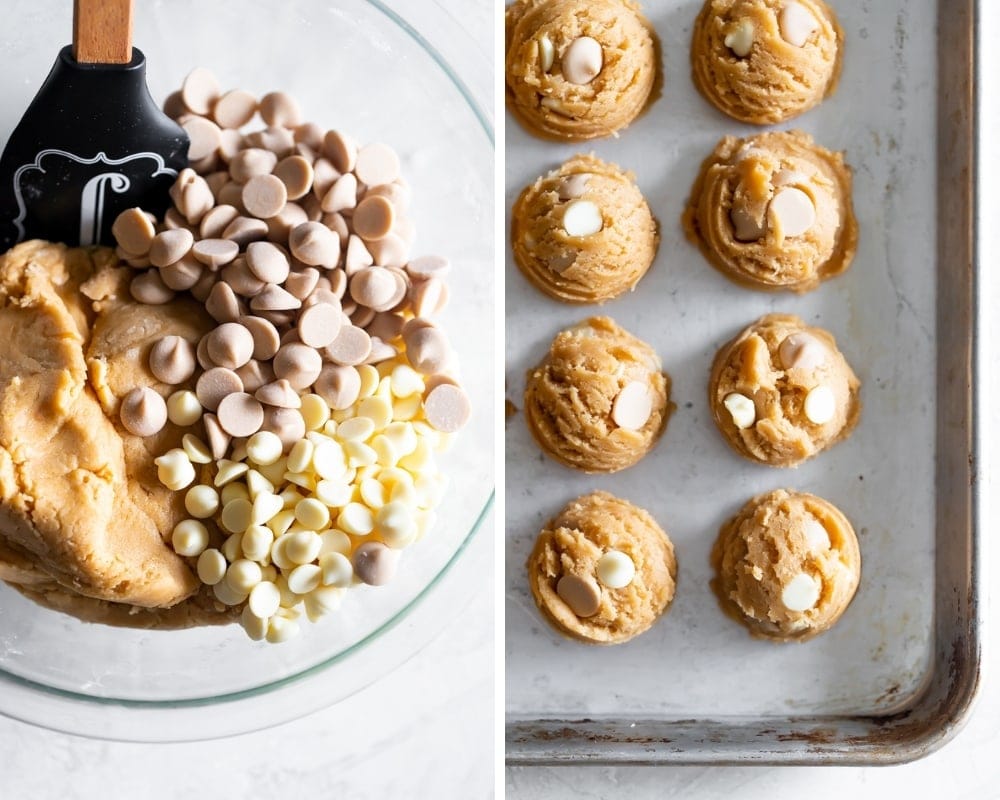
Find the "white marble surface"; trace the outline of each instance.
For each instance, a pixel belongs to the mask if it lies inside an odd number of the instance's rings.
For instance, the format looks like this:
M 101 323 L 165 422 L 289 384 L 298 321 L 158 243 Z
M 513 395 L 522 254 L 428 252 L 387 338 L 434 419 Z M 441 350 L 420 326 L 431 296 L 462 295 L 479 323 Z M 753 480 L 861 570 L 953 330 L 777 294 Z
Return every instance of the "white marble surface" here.
M 996 609 L 995 599 L 987 597 L 985 649 L 980 696 L 966 728 L 943 749 L 921 761 L 897 767 L 873 768 L 764 768 L 760 767 L 620 768 L 523 768 L 506 770 L 506 796 L 520 800 L 560 800 L 564 798 L 682 798 L 694 800 L 738 797 L 742 799 L 804 797 L 816 800 L 829 798 L 942 797 L 952 800 L 990 800 L 1000 797 L 1000 761 L 995 757 L 1000 736 L 1000 650 L 996 645 L 995 624 L 989 624 Z M 1000 503 L 988 499 L 997 494 L 997 452 L 1000 441 L 1000 422 L 990 398 L 1000 389 L 1000 325 L 992 311 L 1000 300 L 1000 282 L 992 268 L 1000 259 L 1000 231 L 994 223 L 1000 213 L 1000 204 L 990 193 L 981 194 L 981 219 L 985 221 L 980 242 L 981 286 L 985 319 L 980 421 L 986 446 L 981 468 L 983 508 L 985 576 L 995 575 L 1000 568 L 1000 549 L 991 541 L 996 532 L 990 529 L 1000 510 Z M 986 47 L 982 66 L 984 105 L 981 112 L 982 142 L 992 144 L 1000 133 L 1000 55 L 995 47 Z M 980 41 L 988 43 L 1000 36 L 1000 4 L 984 0 Z M 1000 181 L 1000 168 L 988 155 L 982 162 L 981 185 L 988 187 Z
M 337 705 L 269 731 L 196 744 L 146 745 L 88 740 L 52 732 L 0 717 L 0 799 L 9 800 L 61 798 L 72 800 L 108 796 L 171 800 L 178 797 L 341 797 L 361 800 L 390 797 L 481 798 L 491 796 L 494 784 L 494 700 L 493 581 L 486 578 L 471 601 L 426 648 L 382 680 Z M 443 10 L 452 22 L 425 29 L 426 5 L 396 0 L 387 4 L 395 7 L 453 63 L 460 65 L 465 83 L 491 117 L 493 6 L 490 0 L 434 0 L 436 14 Z M 482 553 L 493 551 L 493 521 L 485 524 L 469 547 Z

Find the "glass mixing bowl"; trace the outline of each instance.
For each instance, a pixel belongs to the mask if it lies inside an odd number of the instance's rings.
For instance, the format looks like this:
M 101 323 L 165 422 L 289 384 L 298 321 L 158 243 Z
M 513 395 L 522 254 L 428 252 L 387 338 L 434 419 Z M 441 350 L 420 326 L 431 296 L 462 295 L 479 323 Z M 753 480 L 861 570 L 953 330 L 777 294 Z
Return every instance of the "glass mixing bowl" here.
M 451 482 L 432 530 L 404 552 L 396 579 L 384 588 L 362 587 L 346 592 L 341 609 L 313 625 L 306 623 L 300 636 L 279 646 L 252 642 L 237 625 L 174 631 L 141 631 L 90 624 L 39 607 L 0 583 L 0 713 L 40 725 L 82 735 L 146 741 L 196 740 L 268 727 L 340 700 L 385 674 L 419 651 L 465 604 L 473 592 L 487 589 L 493 547 L 471 542 L 490 508 L 493 494 L 493 140 L 491 120 L 472 97 L 462 73 L 490 69 L 488 61 L 446 10 L 430 2 L 411 18 L 466 62 L 453 67 L 407 20 L 375 0 L 287 0 L 278 12 L 267 0 L 166 0 L 137 4 L 135 43 L 147 56 L 150 90 L 161 101 L 195 65 L 211 68 L 224 88 L 242 87 L 259 95 L 277 88 L 296 96 L 306 119 L 350 133 L 360 142 L 383 141 L 396 148 L 413 191 L 412 213 L 417 229 L 414 253 L 441 253 L 452 259 L 451 301 L 441 319 L 460 357 L 462 378 L 475 407 L 472 419 L 440 462 Z M 56 0 L 16 0 L 7 17 L 18 20 L 18 35 L 1 42 L 0 57 L 7 79 L 1 92 L 0 130 L 11 131 L 70 33 L 69 9 Z

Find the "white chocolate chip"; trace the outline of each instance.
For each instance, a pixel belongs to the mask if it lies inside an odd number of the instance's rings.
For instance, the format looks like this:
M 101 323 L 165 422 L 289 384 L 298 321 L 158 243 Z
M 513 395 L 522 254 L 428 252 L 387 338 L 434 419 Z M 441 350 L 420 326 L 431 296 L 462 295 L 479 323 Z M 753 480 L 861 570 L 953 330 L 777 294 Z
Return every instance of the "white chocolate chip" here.
M 279 437 L 271 431 L 259 431 L 249 438 L 247 445 L 247 456 L 256 464 L 262 466 L 268 466 L 278 461 L 282 454 L 283 446 Z
M 199 579 L 207 585 L 213 586 L 223 579 L 226 571 L 227 562 L 225 558 L 218 549 L 212 548 L 205 550 L 199 555 L 196 568 Z
M 809 421 L 819 425 L 826 424 L 834 418 L 836 411 L 836 403 L 833 391 L 827 385 L 819 385 L 810 390 L 806 396 L 804 403 L 804 413 Z
M 274 541 L 274 534 L 266 525 L 253 524 L 245 531 L 241 540 L 241 549 L 245 557 L 260 562 L 268 558 Z
M 266 640 L 270 643 L 275 644 L 287 641 L 298 635 L 299 631 L 299 626 L 295 621 L 276 615 L 269 619 L 266 636 Z
M 192 434 L 184 434 L 182 438 L 182 448 L 188 456 L 192 463 L 199 464 L 208 464 L 213 460 L 209 447 L 200 439 Z
M 169 421 L 180 427 L 188 427 L 195 424 L 201 417 L 203 409 L 194 392 L 186 389 L 172 393 L 167 400 L 167 412 Z
M 172 529 L 171 544 L 173 548 L 179 555 L 192 557 L 198 556 L 206 549 L 209 539 L 208 530 L 204 524 L 194 519 L 188 519 L 180 522 Z
M 549 72 L 554 62 L 554 48 L 552 43 L 548 36 L 544 34 L 540 37 L 538 44 L 539 48 L 540 64 L 543 72 Z
M 158 480 L 169 489 L 176 491 L 185 488 L 193 482 L 196 476 L 195 470 L 189 458 L 183 449 L 175 448 L 153 460 L 158 469 Z
M 260 565 L 248 559 L 242 558 L 234 561 L 227 570 L 225 580 L 234 591 L 245 594 L 250 593 L 253 588 L 262 581 L 262 571 Z
M 724 44 L 737 56 L 741 58 L 746 57 L 751 51 L 754 39 L 754 27 L 752 21 L 748 18 L 743 18 L 733 26 L 724 38 Z
M 756 410 L 753 400 L 740 393 L 730 393 L 724 398 L 723 403 L 724 407 L 730 412 L 734 424 L 741 430 L 751 427 L 754 423 L 756 419 Z
M 349 558 L 340 552 L 328 552 L 320 556 L 319 562 L 322 572 L 322 585 L 344 588 L 350 586 L 354 575 L 353 567 Z
M 263 581 L 256 584 L 250 591 L 248 599 L 248 607 L 253 614 L 259 618 L 266 619 L 274 615 L 280 605 L 281 596 L 277 586 L 273 582 Z
M 238 498 L 229 501 L 223 506 L 220 520 L 223 528 L 231 533 L 243 533 L 250 526 L 252 519 L 252 503 L 246 498 Z
M 612 411 L 612 418 L 618 427 L 636 431 L 641 429 L 647 422 L 652 412 L 652 396 L 645 382 L 633 381 L 626 385 L 615 398 Z
M 608 588 L 617 589 L 627 586 L 631 583 L 635 575 L 635 565 L 633 561 L 626 553 L 616 550 L 608 550 L 599 560 L 596 566 L 596 574 L 599 581 Z
M 809 176 L 799 171 L 788 169 L 781 169 L 773 175 L 772 182 L 774 186 L 808 186 L 811 181 Z
M 831 546 L 831 541 L 827 529 L 815 518 L 811 516 L 804 521 L 802 532 L 808 546 L 812 551 L 827 551 Z
M 251 526 L 258 526 L 267 524 L 282 510 L 284 503 L 280 495 L 262 492 L 256 496 L 252 502 L 251 515 Z
M 779 347 L 779 358 L 783 368 L 787 370 L 795 368 L 809 370 L 815 369 L 825 362 L 828 354 L 827 348 L 815 337 L 808 333 L 800 331 L 790 335 L 783 340 Z
M 787 42 L 796 47 L 803 47 L 813 32 L 820 26 L 814 16 L 801 4 L 793 1 L 785 4 L 779 15 L 779 26 L 782 38 Z
M 190 488 L 185 496 L 185 508 L 192 517 L 199 519 L 211 517 L 218 510 L 220 503 L 218 494 L 214 488 L 207 485 L 199 484 Z
M 781 236 L 789 238 L 799 236 L 805 233 L 812 227 L 816 220 L 816 211 L 812 201 L 808 195 L 800 189 L 792 187 L 785 187 L 776 193 L 770 202 L 768 209 L 769 222 L 772 228 L 777 228 Z
M 562 67 L 563 75 L 569 82 L 579 85 L 589 84 L 601 71 L 603 67 L 603 51 L 600 43 L 591 37 L 585 36 L 576 39 L 569 45 L 562 59 Z
M 782 589 L 781 601 L 787 610 L 794 612 L 804 612 L 814 607 L 819 600 L 821 592 L 821 585 L 815 578 L 806 573 L 798 573 Z
M 587 200 L 574 200 L 565 206 L 562 223 L 565 231 L 569 236 L 582 237 L 595 234 L 603 230 L 603 218 L 600 210 L 596 204 Z
M 317 588 L 321 584 L 322 570 L 317 564 L 307 563 L 295 567 L 289 574 L 287 579 L 289 589 L 297 594 L 306 594 Z

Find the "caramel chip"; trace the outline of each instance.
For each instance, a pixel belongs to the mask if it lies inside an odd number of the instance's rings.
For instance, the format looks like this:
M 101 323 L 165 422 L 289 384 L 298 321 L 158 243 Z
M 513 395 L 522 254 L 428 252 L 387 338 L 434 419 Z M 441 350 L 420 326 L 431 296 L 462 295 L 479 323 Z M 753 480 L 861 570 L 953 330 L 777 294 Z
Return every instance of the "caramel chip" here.
M 342 319 L 342 314 L 339 304 L 317 303 L 304 310 L 299 318 L 297 328 L 299 336 L 303 343 L 315 348 L 322 348 L 332 343 L 336 338 L 340 330 Z
M 204 372 L 198 379 L 195 391 L 199 401 L 208 411 L 216 412 L 222 399 L 230 394 L 243 391 L 243 385 L 238 375 L 232 370 L 221 367 L 214 367 Z
M 300 396 L 286 379 L 278 379 L 259 388 L 254 394 L 255 398 L 266 405 L 283 408 L 300 408 L 302 404 Z
M 445 433 L 453 433 L 461 429 L 468 421 L 471 414 L 471 405 L 465 391 L 458 386 L 447 383 L 442 383 L 431 390 L 424 401 L 424 411 L 428 422 L 436 429 Z
M 234 370 L 244 365 L 252 358 L 255 345 L 254 339 L 249 329 L 238 322 L 225 322 L 207 335 L 207 353 L 212 362 L 218 366 Z
M 174 291 L 165 285 L 157 270 L 150 270 L 133 278 L 130 284 L 130 294 L 138 302 L 150 305 L 162 305 L 173 299 L 175 295 Z
M 311 266 L 318 266 L 332 269 L 336 267 L 339 259 L 340 249 L 340 242 L 338 237 L 326 226 L 318 222 L 306 222 L 295 227 L 290 234 L 289 244 L 292 254 L 304 264 Z
M 252 273 L 260 280 L 268 283 L 281 284 L 289 277 L 289 271 L 290 267 L 288 257 L 280 247 L 270 242 L 253 242 L 246 247 L 246 263 Z
M 388 547 L 384 543 L 373 541 L 366 541 L 357 547 L 352 557 L 352 562 L 355 573 L 360 580 L 368 585 L 377 586 L 383 585 L 391 581 L 395 574 L 398 564 L 399 552 Z
M 112 227 L 112 233 L 119 245 L 130 254 L 143 256 L 148 253 L 156 233 L 154 224 L 140 208 L 130 208 L 118 215 Z
M 369 334 L 360 328 L 350 325 L 343 325 L 333 342 L 324 349 L 324 353 L 333 363 L 343 366 L 351 366 L 360 364 L 364 362 L 371 350 L 371 340 Z
M 262 360 L 269 360 L 274 356 L 280 345 L 280 338 L 276 328 L 272 323 L 260 317 L 252 316 L 243 316 L 239 321 L 251 334 L 253 341 L 253 347 L 252 358 Z
M 354 211 L 353 222 L 355 232 L 366 241 L 378 240 L 384 238 L 392 230 L 395 219 L 395 211 L 390 201 L 382 196 L 365 196 Z
M 239 254 L 239 246 L 235 241 L 219 238 L 204 238 L 193 244 L 192 253 L 197 260 L 214 271 L 232 262 Z
M 234 437 L 242 437 L 249 436 L 261 429 L 264 419 L 264 412 L 261 403 L 248 393 L 240 391 L 230 394 L 224 397 L 218 405 L 217 417 L 220 425 L 225 432 Z
M 307 389 L 317 378 L 322 368 L 322 359 L 317 350 L 305 344 L 292 342 L 281 346 L 273 360 L 273 368 L 277 377 L 286 379 L 294 389 Z
M 290 408 L 268 407 L 265 411 L 263 429 L 276 434 L 281 440 L 286 451 L 304 437 L 306 431 L 303 417 L 299 410 Z
M 190 251 L 194 243 L 193 233 L 185 228 L 180 228 L 172 230 L 166 230 L 159 233 L 154 237 L 149 250 L 149 258 L 152 265 L 158 267 L 163 267 L 178 261 Z
M 222 458 L 226 455 L 231 439 L 230 435 L 223 430 L 215 414 L 207 413 L 203 415 L 203 421 L 210 450 L 213 458 L 217 460 Z
M 356 368 L 352 366 L 341 366 L 326 364 L 322 369 L 320 374 L 315 382 L 314 391 L 322 397 L 333 410 L 343 410 L 348 408 L 356 402 L 360 394 L 361 384 L 361 378 Z
M 262 220 L 275 216 L 283 209 L 288 198 L 285 185 L 277 176 L 268 174 L 255 176 L 248 181 L 242 190 L 242 202 L 248 213 Z
M 162 430 L 167 421 L 167 410 L 165 400 L 150 387 L 132 389 L 123 399 L 120 408 L 120 418 L 123 426 L 134 435 L 144 437 L 152 436 Z
M 213 286 L 205 302 L 206 311 L 219 323 L 238 321 L 241 315 L 240 302 L 232 288 L 228 283 L 220 282 Z
M 158 380 L 171 385 L 180 384 L 192 377 L 195 370 L 195 358 L 194 349 L 189 341 L 175 335 L 168 335 L 154 344 L 150 351 L 149 362 L 149 369 Z

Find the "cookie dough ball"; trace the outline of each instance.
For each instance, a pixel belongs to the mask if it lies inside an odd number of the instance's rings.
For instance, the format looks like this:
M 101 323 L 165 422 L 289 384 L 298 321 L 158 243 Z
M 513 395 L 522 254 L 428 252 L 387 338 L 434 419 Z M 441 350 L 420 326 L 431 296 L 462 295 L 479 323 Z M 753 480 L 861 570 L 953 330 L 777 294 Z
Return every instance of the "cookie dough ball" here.
M 507 105 L 528 131 L 543 138 L 578 141 L 611 135 L 627 126 L 644 110 L 652 95 L 659 66 L 653 30 L 633 0 L 517 0 L 506 9 L 506 65 Z
M 796 316 L 769 314 L 752 324 L 720 349 L 714 360 L 709 385 L 709 402 L 714 420 L 727 441 L 737 453 L 751 460 L 774 466 L 794 466 L 847 437 L 857 424 L 860 412 L 859 390 L 860 382 L 837 347 L 834 337 L 823 329 L 808 326 Z
M 587 472 L 612 473 L 634 465 L 652 448 L 664 431 L 673 405 L 669 402 L 670 380 L 653 348 L 605 317 L 595 317 L 561 332 L 555 337 L 546 356 L 539 365 L 528 373 L 524 412 L 529 429 L 540 446 L 548 455 L 567 466 Z
M 852 600 L 859 582 L 861 566 L 859 546 L 852 526 L 844 514 L 829 502 L 813 495 L 780 489 L 751 499 L 722 529 L 710 555 L 715 572 L 712 586 L 725 612 L 745 625 L 754 636 L 780 641 L 804 641 L 825 631 L 835 624 Z
M 700 93 L 722 112 L 740 121 L 756 124 L 773 124 L 790 119 L 815 106 L 834 91 L 840 74 L 843 32 L 830 8 L 821 0 L 706 0 L 694 26 L 691 49 L 693 79 Z
M 658 246 L 657 225 L 644 198 L 634 182 L 634 175 L 593 156 L 579 154 L 524 189 L 513 207 L 511 237 L 515 262 L 528 280 L 550 297 L 570 303 L 601 303 L 635 287 L 652 263 Z
M 562 633 L 585 642 L 599 644 L 617 644 L 628 640 L 647 630 L 669 606 L 674 596 L 677 565 L 672 542 L 648 512 L 606 492 L 596 492 L 572 501 L 540 532 L 527 564 L 529 582 L 535 602 L 545 619 Z
M 683 220 L 688 239 L 697 244 L 710 263 L 732 280 L 753 288 L 805 292 L 849 268 L 857 247 L 857 227 L 851 199 L 851 173 L 841 155 L 815 145 L 811 137 L 801 131 L 766 133 L 746 139 L 725 137 L 703 165 L 691 193 Z

